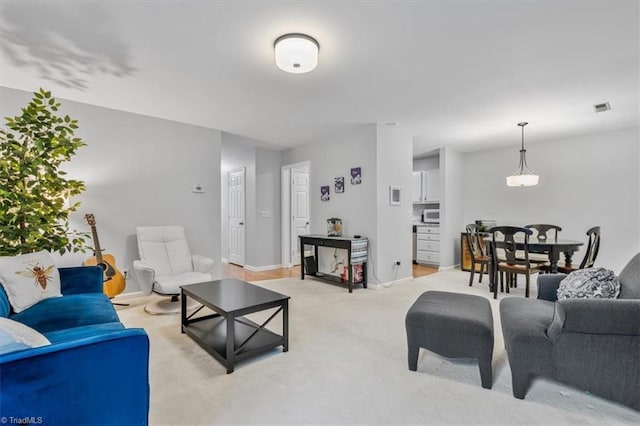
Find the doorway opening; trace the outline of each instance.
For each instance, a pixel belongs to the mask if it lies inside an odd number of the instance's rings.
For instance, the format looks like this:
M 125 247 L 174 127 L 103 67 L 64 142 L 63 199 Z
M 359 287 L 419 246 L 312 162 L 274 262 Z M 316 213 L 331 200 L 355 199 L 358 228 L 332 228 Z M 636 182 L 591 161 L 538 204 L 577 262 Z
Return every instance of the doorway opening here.
M 298 236 L 308 234 L 310 229 L 310 202 L 309 198 L 310 180 L 310 161 L 298 163 L 284 166 L 281 169 L 281 178 L 282 186 L 281 191 L 282 197 L 282 245 L 282 263 L 283 267 L 289 267 L 301 264 L 301 256 Z

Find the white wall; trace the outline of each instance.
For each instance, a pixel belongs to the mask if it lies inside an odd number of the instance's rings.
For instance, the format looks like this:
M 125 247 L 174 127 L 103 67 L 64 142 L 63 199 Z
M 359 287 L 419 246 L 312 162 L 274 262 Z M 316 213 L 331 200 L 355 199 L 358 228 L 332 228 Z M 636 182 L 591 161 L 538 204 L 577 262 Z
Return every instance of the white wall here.
M 629 259 L 640 250 L 640 176 L 640 137 L 638 128 L 590 135 L 527 145 L 527 158 L 530 168 L 540 176 L 539 185 L 533 187 L 513 188 L 506 186 L 505 177 L 513 172 L 518 162 L 518 151 L 517 147 L 470 153 L 464 156 L 464 206 L 463 223 L 470 223 L 477 219 L 496 219 L 500 225 L 517 225 L 522 226 L 533 223 L 552 223 L 563 227 L 562 238 L 586 241 L 585 233 L 588 228 L 598 225 L 602 227 L 602 240 L 599 254 L 596 264 L 619 272 Z M 574 259 L 582 259 L 583 251 L 579 251 Z
M 284 151 L 282 165 L 298 163 L 304 161 L 310 161 L 310 199 L 311 218 L 310 233 L 326 234 L 326 218 L 337 217 L 342 219 L 345 235 L 361 235 L 369 238 L 370 244 L 368 271 L 371 284 L 385 283 L 411 276 L 412 237 L 411 230 L 411 194 L 412 150 L 411 137 L 400 129 L 374 125 L 365 125 L 357 129 L 310 145 Z M 402 187 L 402 206 L 390 206 L 389 201 L 389 189 L 390 185 Z M 333 260 L 333 249 L 320 250 L 320 271 L 327 272 Z M 362 184 L 350 185 L 350 169 L 354 167 L 362 167 Z M 334 177 L 345 176 L 345 193 L 336 194 L 334 190 Z M 331 186 L 330 201 L 320 201 L 320 188 L 323 184 Z M 395 272 L 395 260 L 401 260 L 401 267 Z M 338 261 L 344 260 L 344 253 L 339 253 Z
M 413 147 L 411 135 L 403 131 L 401 127 L 387 127 L 379 124 L 377 128 L 378 212 L 378 247 L 376 259 L 377 273 L 379 278 L 383 283 L 412 276 L 412 158 Z M 389 195 L 390 186 L 399 186 L 401 190 L 401 206 L 391 205 Z M 398 259 L 401 263 L 400 268 L 394 265 Z
M 420 158 L 413 159 L 413 171 L 423 171 L 436 170 L 440 168 L 439 155 L 434 155 L 432 156 Z
M 286 165 L 308 161 L 310 165 L 310 233 L 327 235 L 326 219 L 336 217 L 342 219 L 344 235 L 361 235 L 370 239 L 371 247 L 370 255 L 375 260 L 377 246 L 376 177 L 377 173 L 376 158 L 376 125 L 366 125 L 354 130 L 311 144 L 284 151 L 281 165 Z M 362 184 L 352 185 L 350 181 L 350 170 L 354 167 L 362 167 Z M 335 194 L 334 177 L 345 177 L 345 193 Z M 320 186 L 330 185 L 330 201 L 320 201 Z M 319 268 L 330 266 L 333 252 L 327 254 L 323 251 L 320 256 L 324 260 L 329 259 L 329 266 L 320 262 Z M 370 282 L 374 283 L 371 262 L 368 266 Z
M 255 231 L 252 235 L 251 242 L 248 246 L 248 265 L 259 267 L 281 265 L 281 200 L 280 196 L 281 190 L 281 152 L 256 148 L 256 175 L 255 186 L 256 190 L 255 215 Z M 263 217 L 263 213 L 268 214 L 268 217 Z
M 442 200 L 440 204 L 441 216 L 440 233 L 440 268 L 447 268 L 460 264 L 460 233 L 464 226 L 463 218 L 464 204 L 463 191 L 464 193 L 464 155 L 450 148 L 444 148 L 440 150 L 440 172 Z
M 147 225 L 183 225 L 193 253 L 212 257 L 216 262 L 216 276 L 220 275 L 220 152 L 221 136 L 220 131 L 58 99 L 62 102 L 61 114 L 68 114 L 79 121 L 78 135 L 87 143 L 66 167 L 70 177 L 85 181 L 88 190 L 76 199 L 83 204 L 72 218 L 73 225 L 80 230 L 89 230 L 83 218 L 84 213 L 95 213 L 101 245 L 105 251 L 115 256 L 118 269 L 132 269 L 132 263 L 138 256 L 135 227 Z M 0 112 L 2 116 L 17 115 L 31 98 L 31 93 L 1 87 Z M 77 265 L 81 263 L 83 255 L 66 255 L 59 261 L 63 265 Z M 139 290 L 130 272 L 125 292 Z M 204 185 L 204 194 L 191 193 L 193 183 Z

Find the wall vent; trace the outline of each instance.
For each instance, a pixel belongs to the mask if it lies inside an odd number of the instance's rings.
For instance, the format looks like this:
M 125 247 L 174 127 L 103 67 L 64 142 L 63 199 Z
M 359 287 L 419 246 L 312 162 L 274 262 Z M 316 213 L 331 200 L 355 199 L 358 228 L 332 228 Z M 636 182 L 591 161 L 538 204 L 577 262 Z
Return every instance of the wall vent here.
M 593 105 L 595 113 L 605 112 L 610 110 L 611 108 L 609 102 L 603 102 L 605 103 L 601 103 Z

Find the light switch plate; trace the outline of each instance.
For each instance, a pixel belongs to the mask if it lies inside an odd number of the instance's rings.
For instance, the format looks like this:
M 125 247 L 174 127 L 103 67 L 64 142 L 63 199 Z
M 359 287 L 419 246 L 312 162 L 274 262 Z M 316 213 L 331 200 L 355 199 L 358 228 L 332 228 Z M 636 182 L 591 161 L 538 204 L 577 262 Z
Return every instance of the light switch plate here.
M 270 212 L 266 210 L 262 210 L 260 213 L 260 217 L 263 218 L 269 218 L 270 216 Z

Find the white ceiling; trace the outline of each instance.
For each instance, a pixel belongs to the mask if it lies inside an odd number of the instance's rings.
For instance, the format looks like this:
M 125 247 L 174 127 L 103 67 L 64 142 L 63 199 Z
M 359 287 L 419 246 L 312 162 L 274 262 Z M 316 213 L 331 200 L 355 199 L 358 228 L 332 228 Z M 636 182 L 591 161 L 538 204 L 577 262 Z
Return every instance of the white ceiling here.
M 445 145 L 465 152 L 520 143 L 519 121 L 528 121 L 526 143 L 638 126 L 640 93 L 639 8 L 638 1 L 449 1 L 301 1 L 167 1 L 39 2 L 2 0 L 1 24 L 0 85 L 32 91 L 43 85 L 58 97 L 213 128 L 268 142 L 280 149 L 312 142 L 366 123 L 397 121 L 414 135 L 414 152 L 416 156 Z M 320 41 L 319 67 L 311 73 L 298 75 L 284 73 L 274 65 L 273 40 L 287 32 L 304 32 Z M 609 101 L 613 110 L 595 115 L 592 104 Z

